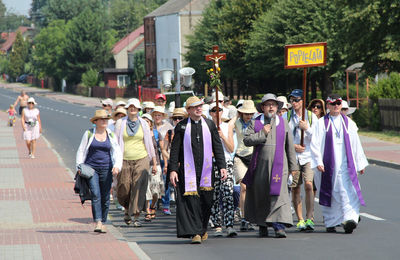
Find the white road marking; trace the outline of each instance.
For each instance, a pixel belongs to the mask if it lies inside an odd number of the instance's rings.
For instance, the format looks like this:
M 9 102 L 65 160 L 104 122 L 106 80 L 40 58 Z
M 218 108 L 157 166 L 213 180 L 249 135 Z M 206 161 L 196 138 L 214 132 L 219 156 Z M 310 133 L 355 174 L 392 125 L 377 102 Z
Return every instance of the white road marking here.
M 80 117 L 81 116 L 77 114 L 76 117 Z
M 83 116 L 81 117 L 87 119 L 89 117 L 85 116 Z
M 379 221 L 385 221 L 385 219 L 379 217 L 366 213 L 360 213 L 360 217 L 361 216 L 374 220 Z M 315 202 L 319 203 L 319 199 L 317 198 L 313 199 L 315 200 Z
M 74 114 L 72 113 L 68 113 L 72 116 L 74 116 Z
M 366 213 L 360 213 L 361 216 L 374 220 L 379 221 L 384 221 L 385 219 L 379 217 Z

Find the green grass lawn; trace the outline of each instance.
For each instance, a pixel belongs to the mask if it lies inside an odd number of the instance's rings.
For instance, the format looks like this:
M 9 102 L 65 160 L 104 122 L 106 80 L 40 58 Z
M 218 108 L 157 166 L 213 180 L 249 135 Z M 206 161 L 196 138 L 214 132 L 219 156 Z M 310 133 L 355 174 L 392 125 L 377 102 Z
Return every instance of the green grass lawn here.
M 391 142 L 398 143 L 400 144 L 400 132 L 396 131 L 376 131 L 360 130 L 359 133 L 361 135 L 376 138 L 380 140 Z

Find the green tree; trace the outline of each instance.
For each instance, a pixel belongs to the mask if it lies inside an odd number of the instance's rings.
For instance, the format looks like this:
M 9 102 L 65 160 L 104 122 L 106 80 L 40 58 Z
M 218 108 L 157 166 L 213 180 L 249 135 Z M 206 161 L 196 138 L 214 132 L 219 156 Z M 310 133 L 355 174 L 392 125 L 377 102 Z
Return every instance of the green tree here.
M 36 26 L 40 28 L 44 26 L 46 21 L 45 18 L 44 9 L 47 7 L 49 0 L 32 0 L 31 7 L 29 14 L 32 21 Z
M 98 85 L 99 81 L 99 75 L 98 71 L 97 71 L 93 69 L 89 69 L 89 70 L 82 74 L 82 80 L 81 80 L 84 86 L 89 87 L 93 87 Z
M 37 73 L 51 77 L 55 78 L 56 86 L 60 88 L 61 81 L 66 75 L 65 69 L 64 54 L 67 43 L 66 35 L 67 27 L 66 23 L 62 20 L 56 20 L 52 22 L 47 27 L 43 28 L 40 32 L 34 39 L 33 63 L 34 63 Z
M 14 79 L 20 75 L 24 72 L 25 64 L 25 63 L 28 59 L 28 45 L 24 40 L 20 32 L 18 32 L 16 36 L 16 39 L 14 43 L 12 51 L 10 55 L 10 64 L 9 68 L 10 76 Z
M 135 53 L 134 54 L 134 72 L 133 79 L 139 84 L 141 84 L 142 81 L 145 77 L 145 55 L 144 50 L 142 50 Z
M 112 59 L 111 48 L 115 42 L 114 33 L 108 29 L 107 16 L 100 10 L 94 11 L 87 7 L 83 12 L 69 22 L 66 31 L 66 37 L 68 44 L 66 45 L 64 58 L 66 65 L 69 80 L 74 83 L 78 83 L 81 79 L 81 75 L 90 69 L 94 69 L 98 71 L 109 65 Z

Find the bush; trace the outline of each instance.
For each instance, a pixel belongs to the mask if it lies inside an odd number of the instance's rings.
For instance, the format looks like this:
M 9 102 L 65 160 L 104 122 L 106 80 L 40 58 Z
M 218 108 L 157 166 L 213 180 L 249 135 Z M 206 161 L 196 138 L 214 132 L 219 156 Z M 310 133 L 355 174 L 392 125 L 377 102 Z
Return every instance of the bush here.
M 390 73 L 389 77 L 382 79 L 379 80 L 377 84 L 372 85 L 370 90 L 369 97 L 375 102 L 377 102 L 379 98 L 385 98 L 400 99 L 400 74 L 395 72 L 391 72 L 393 73 Z
M 87 87 L 92 87 L 97 86 L 99 82 L 99 78 L 97 70 L 91 69 L 82 74 L 82 78 L 81 80 L 83 85 Z
M 352 116 L 353 119 L 359 128 L 363 128 L 375 131 L 377 131 L 381 130 L 380 118 L 380 114 L 378 104 L 372 101 L 368 102 L 364 101 L 360 103 L 359 109 L 356 110 Z

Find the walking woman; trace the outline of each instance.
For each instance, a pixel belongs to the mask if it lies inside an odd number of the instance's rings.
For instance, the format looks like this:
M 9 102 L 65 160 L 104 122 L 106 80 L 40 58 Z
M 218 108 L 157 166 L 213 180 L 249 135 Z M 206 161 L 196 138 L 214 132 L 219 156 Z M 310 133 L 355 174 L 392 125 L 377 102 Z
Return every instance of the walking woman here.
M 122 154 L 116 137 L 113 132 L 107 129 L 108 121 L 110 117 L 105 110 L 97 110 L 94 116 L 89 120 L 97 126 L 93 129 L 87 130 L 83 135 L 76 157 L 76 165 L 78 173 L 80 173 L 80 165 L 84 163 L 94 169 L 95 171 L 94 175 L 88 180 L 89 187 L 92 193 L 92 209 L 93 219 L 96 224 L 94 231 L 97 232 L 106 233 L 106 228 L 104 224 L 106 222 L 110 203 L 110 192 L 113 174 L 117 176 L 122 166 Z
M 39 138 L 42 131 L 42 127 L 39 110 L 35 107 L 36 103 L 33 97 L 30 97 L 27 102 L 28 106 L 22 110 L 22 115 L 21 119 L 22 127 L 24 131 L 23 133 L 23 137 L 26 142 L 26 144 L 29 154 L 29 158 L 35 158 L 36 144 L 36 140 Z
M 152 136 L 147 122 L 138 115 L 141 108 L 139 100 L 134 98 L 128 100 L 126 107 L 128 116 L 118 120 L 115 127 L 115 132 L 117 136 L 120 147 L 123 154 L 123 164 L 121 174 L 118 175 L 117 197 L 120 204 L 125 207 L 125 213 L 124 220 L 127 225 L 130 225 L 132 221 L 131 216 L 134 215 L 134 227 L 141 227 L 139 219 L 140 212 L 145 209 L 146 197 L 146 193 L 148 182 L 148 171 L 151 159 L 154 165 L 156 165 Z M 155 168 L 152 168 L 152 173 L 154 174 Z

